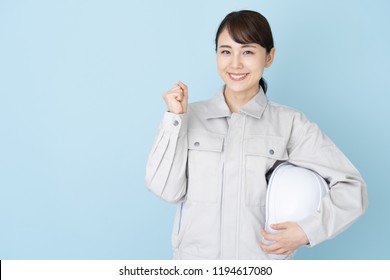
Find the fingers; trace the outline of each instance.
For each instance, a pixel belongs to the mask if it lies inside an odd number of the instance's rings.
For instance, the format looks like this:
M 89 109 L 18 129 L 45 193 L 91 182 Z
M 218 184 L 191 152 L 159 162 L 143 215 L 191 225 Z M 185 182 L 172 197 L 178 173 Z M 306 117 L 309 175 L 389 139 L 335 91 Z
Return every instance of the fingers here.
M 188 100 L 188 87 L 183 83 L 179 81 L 179 82 L 172 87 L 169 91 L 163 94 L 163 98 L 167 105 L 169 113 L 170 112 L 171 112 L 179 114 L 185 113 L 187 112 Z
M 258 243 L 261 249 L 268 254 L 284 254 L 287 250 L 288 249 L 282 247 L 282 244 L 278 241 L 280 241 L 280 233 L 270 233 L 266 232 L 264 228 L 261 228 L 261 233 L 263 237 L 264 241 L 271 241 L 271 243 L 261 242 Z
M 259 246 L 268 254 L 291 254 L 299 247 L 308 243 L 308 239 L 304 231 L 296 223 L 290 222 L 281 223 L 270 225 L 271 229 L 279 231 L 276 233 L 269 233 L 262 229 L 261 230 L 264 240 L 272 241 L 272 243 L 270 244 L 266 242 L 259 242 Z
M 172 87 L 166 94 L 170 95 L 171 93 L 175 98 L 179 98 L 181 102 L 185 97 L 188 97 L 188 88 L 185 84 L 180 81 Z
M 187 85 L 186 85 L 180 81 L 169 91 L 171 91 L 176 93 L 180 93 L 179 94 L 175 96 L 177 100 L 181 102 L 182 101 L 185 99 L 188 99 L 188 89 Z
M 178 91 L 170 91 L 168 92 L 164 94 L 163 93 L 163 98 L 166 100 L 176 100 L 180 102 L 183 100 L 184 96 L 182 92 Z
M 264 252 L 268 254 L 281 255 L 289 255 L 295 253 L 293 252 L 295 251 L 291 250 L 281 247 L 262 247 L 260 244 L 260 246 Z
M 261 228 L 261 233 L 264 239 L 270 241 L 277 241 L 281 238 L 279 238 L 280 234 L 278 233 L 270 233 L 266 232 L 264 228 Z
M 289 224 L 288 222 L 284 222 L 286 223 L 271 224 L 270 227 L 275 230 L 283 230 L 287 229 L 287 228 Z
M 268 254 L 284 254 L 282 255 L 290 254 L 293 252 L 287 248 L 282 247 L 279 243 L 275 243 L 268 245 L 265 244 L 261 242 L 259 242 L 259 245 L 264 252 Z
M 261 229 L 261 233 L 263 237 L 263 239 L 270 241 L 274 241 L 272 239 L 272 234 L 267 233 L 262 227 Z
M 183 92 L 184 97 L 188 97 L 188 89 L 187 85 L 186 85 L 180 81 L 179 81 L 177 85 L 180 87 Z
M 267 244 L 263 242 L 258 242 L 259 247 L 266 253 L 269 254 L 279 254 L 286 255 L 290 254 L 294 252 L 294 250 L 282 242 L 274 240 L 271 244 Z M 273 237 L 267 237 L 271 239 Z M 269 235 L 273 235 L 275 234 L 271 234 Z M 275 238 L 273 238 L 273 239 L 277 239 Z

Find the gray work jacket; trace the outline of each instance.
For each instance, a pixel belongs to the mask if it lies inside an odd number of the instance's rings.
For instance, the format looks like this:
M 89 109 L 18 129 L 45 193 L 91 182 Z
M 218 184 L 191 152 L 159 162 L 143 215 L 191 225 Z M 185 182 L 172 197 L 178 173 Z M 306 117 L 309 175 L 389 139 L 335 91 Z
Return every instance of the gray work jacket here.
M 284 161 L 316 171 L 328 182 L 330 191 L 323 199 L 321 210 L 302 220 L 297 222 L 305 232 L 312 246 L 335 236 L 351 225 L 367 209 L 367 192 L 366 185 L 360 174 L 347 158 L 319 128 L 316 124 L 310 121 L 301 113 L 293 109 L 268 101 L 261 87 L 259 93 L 242 107 L 238 113 L 231 113 L 224 99 L 223 89 L 211 100 L 189 104 L 188 112 L 184 114 L 165 113 L 147 163 L 145 183 L 151 191 L 165 201 L 178 203 L 172 237 L 174 259 L 269 259 L 268 255 L 262 251 L 258 244 L 262 239 L 260 228 L 264 227 L 267 183 L 267 173 L 277 164 Z

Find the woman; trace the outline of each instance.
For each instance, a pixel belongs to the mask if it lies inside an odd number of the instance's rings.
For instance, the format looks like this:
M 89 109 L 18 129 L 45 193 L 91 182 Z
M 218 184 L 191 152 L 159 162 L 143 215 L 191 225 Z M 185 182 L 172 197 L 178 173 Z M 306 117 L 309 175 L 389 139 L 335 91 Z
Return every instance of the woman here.
M 313 246 L 340 233 L 353 223 L 367 208 L 366 186 L 359 173 L 344 155 L 320 130 L 317 125 L 310 121 L 301 113 L 293 109 L 268 101 L 265 94 L 267 87 L 262 77 L 264 69 L 271 66 L 275 53 L 271 29 L 266 19 L 259 13 L 252 11 L 231 12 L 220 24 L 215 40 L 216 46 L 218 71 L 225 85 L 213 99 L 188 105 L 188 88 L 181 81 L 163 95 L 168 108 L 164 116 L 153 148 L 147 164 L 146 183 L 150 190 L 161 198 L 169 202 L 177 203 L 177 210 L 172 237 L 174 259 L 268 259 L 270 254 L 290 254 L 303 245 Z M 267 173 L 284 161 L 313 170 L 322 176 L 329 185 L 330 191 L 322 200 L 320 212 L 310 214 L 307 218 L 297 222 L 288 221 L 270 226 L 281 232 L 274 234 L 264 231 L 265 215 L 265 201 L 267 186 Z

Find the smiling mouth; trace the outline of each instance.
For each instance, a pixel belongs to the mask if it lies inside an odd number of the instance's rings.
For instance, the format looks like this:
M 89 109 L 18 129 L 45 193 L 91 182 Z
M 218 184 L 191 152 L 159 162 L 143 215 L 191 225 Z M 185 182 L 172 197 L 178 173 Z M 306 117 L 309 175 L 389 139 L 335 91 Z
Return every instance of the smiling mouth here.
M 232 73 L 228 73 L 229 77 L 233 80 L 236 81 L 240 81 L 245 79 L 248 75 L 248 73 L 244 74 L 238 74 Z

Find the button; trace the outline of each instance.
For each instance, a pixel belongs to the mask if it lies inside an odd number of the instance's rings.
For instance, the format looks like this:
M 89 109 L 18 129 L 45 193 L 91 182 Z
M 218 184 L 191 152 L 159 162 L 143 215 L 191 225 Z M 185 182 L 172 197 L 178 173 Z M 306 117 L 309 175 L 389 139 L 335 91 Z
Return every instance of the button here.
M 178 126 L 179 125 L 179 121 L 178 120 L 174 120 L 173 123 L 174 126 Z
M 270 149 L 269 152 L 270 155 L 274 155 L 274 150 L 272 149 Z
M 195 142 L 194 145 L 195 147 L 199 147 L 200 145 L 200 143 L 199 142 Z

